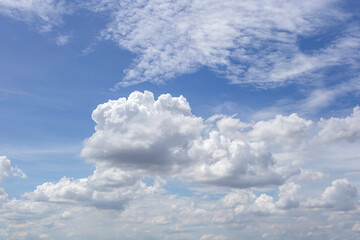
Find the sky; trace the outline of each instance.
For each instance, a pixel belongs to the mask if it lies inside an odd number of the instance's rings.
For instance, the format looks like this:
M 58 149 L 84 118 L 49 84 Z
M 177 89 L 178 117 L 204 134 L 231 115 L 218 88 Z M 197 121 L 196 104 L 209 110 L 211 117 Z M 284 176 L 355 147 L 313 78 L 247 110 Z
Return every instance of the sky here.
M 223 240 L 240 239 L 307 239 L 356 240 L 360 238 L 360 13 L 360 2 L 356 0 L 161 0 L 0 0 L 0 239 L 32 240 L 47 239 L 53 240 L 174 239 Z

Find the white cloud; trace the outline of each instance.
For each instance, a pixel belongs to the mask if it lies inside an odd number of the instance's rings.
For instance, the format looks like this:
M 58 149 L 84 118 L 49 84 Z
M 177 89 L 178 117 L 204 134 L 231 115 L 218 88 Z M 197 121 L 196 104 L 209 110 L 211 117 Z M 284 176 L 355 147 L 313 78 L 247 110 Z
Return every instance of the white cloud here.
M 34 23 L 40 26 L 40 30 L 45 32 L 50 30 L 55 25 L 62 23 L 62 15 L 71 12 L 65 5 L 65 0 L 0 0 L 0 14 L 3 14 L 12 18 L 30 23 Z
M 316 208 L 329 208 L 342 211 L 352 210 L 357 208 L 357 196 L 358 192 L 356 187 L 351 184 L 347 179 L 337 179 L 332 182 L 332 186 L 326 188 L 322 194 L 320 199 L 313 199 L 306 203 L 305 205 L 309 207 Z
M 252 129 L 248 134 L 250 138 L 256 141 L 264 141 L 271 145 L 276 144 L 285 145 L 283 146 L 290 145 L 299 144 L 300 141 L 305 139 L 307 135 L 307 131 L 312 124 L 312 120 L 306 120 L 300 117 L 295 113 L 287 116 L 278 115 L 273 119 L 266 121 L 260 121 L 255 124 Z
M 255 202 L 256 198 L 257 198 L 255 194 L 253 192 L 245 190 L 239 189 L 233 189 L 232 191 L 227 194 L 221 199 L 219 200 L 220 206 L 224 207 L 225 208 L 235 208 L 239 206 L 240 205 L 242 206 L 251 204 L 251 203 Z
M 95 128 L 96 132 L 89 139 L 85 141 L 82 156 L 99 165 L 113 166 L 134 171 L 141 171 L 147 174 L 164 174 L 175 173 L 185 181 L 236 187 L 243 187 L 273 184 L 278 185 L 283 183 L 288 177 L 299 172 L 298 169 L 287 166 L 278 166 L 272 157 L 265 143 L 259 142 L 251 142 L 242 138 L 229 138 L 218 131 L 216 126 L 212 127 L 212 123 L 205 125 L 203 119 L 192 115 L 190 107 L 185 98 L 181 96 L 177 98 L 167 94 L 161 95 L 156 101 L 152 93 L 146 91 L 142 93 L 138 92 L 131 93 L 128 99 L 122 98 L 99 105 L 93 113 L 93 119 L 97 124 Z M 235 120 L 231 121 L 227 118 L 221 118 L 215 125 L 219 126 L 222 132 L 228 132 L 225 125 L 240 124 L 240 129 L 243 124 Z
M 260 196 L 256 198 L 255 202 L 253 204 L 250 208 L 253 213 L 258 214 L 267 214 L 271 213 L 275 211 L 275 205 L 274 201 L 272 197 L 267 195 L 268 194 L 261 194 Z
M 315 182 L 324 179 L 327 175 L 320 171 L 315 170 L 311 169 L 301 169 L 301 173 L 296 177 L 297 181 L 302 182 L 310 183 L 311 182 Z
M 288 178 L 293 175 L 298 173 L 298 169 L 287 166 L 278 166 L 272 156 L 265 144 L 260 142 L 252 142 L 236 139 L 232 140 L 222 135 L 217 131 L 213 130 L 209 134 L 208 138 L 195 140 L 188 152 L 190 157 L 199 161 L 190 168 L 185 170 L 183 174 L 184 180 L 217 185 L 245 188 L 252 186 L 271 185 L 280 185 Z
M 356 67 L 359 43 L 358 30 L 351 29 L 340 34 L 339 38 L 324 48 L 310 53 L 305 53 L 300 50 L 298 42 L 300 37 L 309 37 L 318 34 L 319 30 L 337 22 L 346 19 L 346 14 L 340 12 L 336 6 L 339 1 L 328 0 L 310 1 L 287 1 L 283 0 L 267 1 L 254 1 L 250 0 L 240 1 L 229 0 L 223 1 L 210 0 L 204 1 L 161 1 L 155 0 L 145 1 L 115 1 L 103 0 L 87 4 L 88 8 L 96 12 L 106 12 L 112 15 L 112 20 L 102 34 L 104 39 L 113 40 L 122 48 L 130 51 L 138 55 L 132 66 L 125 72 L 125 77 L 121 85 L 135 84 L 146 81 L 160 82 L 184 73 L 194 72 L 204 65 L 226 77 L 233 83 L 253 83 L 261 85 L 271 85 L 282 84 L 299 76 L 306 74 L 310 77 L 309 73 L 331 66 L 349 64 Z
M 3 228 L 0 232 L 0 236 L 9 239 L 23 239 L 18 235 L 19 231 L 28 236 L 48 235 L 48 238 L 61 239 L 65 236 L 70 239 L 84 238 L 89 239 L 113 239 L 120 235 L 125 239 L 141 239 L 145 237 L 157 239 L 201 239 L 201 237 L 208 239 L 224 238 L 233 239 L 240 235 L 247 238 L 259 238 L 266 233 L 269 238 L 284 239 L 304 238 L 309 231 L 320 233 L 322 237 L 317 239 L 327 239 L 331 236 L 348 237 L 345 239 L 354 239 L 348 236 L 354 236 L 351 228 L 344 228 L 343 225 L 352 226 L 357 223 L 357 217 L 349 212 L 332 212 L 330 218 L 328 209 L 323 208 L 316 211 L 306 208 L 294 208 L 290 211 L 279 209 L 277 204 L 272 197 L 266 194 L 255 194 L 251 191 L 240 189 L 233 189 L 219 200 L 213 199 L 214 195 L 209 199 L 199 196 L 197 192 L 187 197 L 180 194 L 173 195 L 169 192 L 160 194 L 150 194 L 143 198 L 132 199 L 121 212 L 115 209 L 89 208 L 87 202 L 78 202 L 78 204 L 57 204 L 46 202 L 17 201 L 12 204 L 12 209 L 9 205 L 0 209 L 0 221 L 8 223 L 9 228 Z M 297 222 L 296 227 L 291 223 Z
M 336 98 L 341 97 L 350 93 L 355 93 L 360 91 L 360 83 L 359 78 L 355 78 L 349 81 L 345 81 L 330 87 L 324 88 L 318 88 L 310 92 L 309 96 L 305 99 L 301 105 L 302 112 L 311 113 L 315 112 L 317 110 L 330 105 L 333 104 Z
M 316 139 L 325 142 L 332 142 L 341 140 L 345 140 L 351 142 L 353 142 L 360 138 L 360 107 L 356 106 L 353 110 L 353 112 L 350 116 L 343 118 L 335 118 L 333 117 L 329 119 L 320 119 L 318 125 L 320 129 L 319 133 Z
M 56 44 L 59 46 L 63 46 L 67 44 L 68 44 L 70 37 L 69 35 L 62 35 L 58 36 L 56 40 Z
M 5 189 L 0 188 L 0 206 L 5 202 L 8 200 L 8 194 L 3 190 Z
M 247 128 L 251 127 L 251 124 L 246 123 L 234 118 L 225 116 L 218 116 L 216 115 L 212 117 L 213 118 L 206 121 L 210 122 L 216 120 L 216 125 L 219 130 L 220 133 L 227 137 L 232 139 L 237 138 L 244 138 L 243 134 L 240 132 Z
M 25 196 L 31 200 L 37 202 L 46 202 L 62 204 L 70 204 L 92 206 L 102 209 L 114 209 L 123 210 L 125 204 L 132 200 L 145 197 L 145 196 L 161 192 L 165 181 L 160 178 L 155 178 L 154 184 L 150 186 L 146 185 L 141 179 L 119 169 L 109 168 L 111 169 L 97 169 L 94 174 L 86 178 L 78 179 L 62 178 L 59 182 L 53 183 L 50 182 L 37 186 L 33 192 L 26 193 Z
M 186 152 L 192 141 L 199 137 L 203 126 L 201 118 L 196 117 L 191 114 L 190 107 L 185 98 L 181 96 L 177 98 L 172 97 L 168 94 L 162 95 L 155 101 L 153 94 L 146 91 L 144 93 L 134 92 L 127 98 L 121 98 L 117 100 L 112 100 L 104 104 L 99 105 L 92 115 L 94 120 L 97 124 L 95 128 L 96 132 L 85 142 L 82 155 L 91 161 L 101 164 L 107 164 L 124 168 L 137 169 L 141 169 L 147 172 L 167 172 L 176 171 L 181 166 L 188 164 L 190 160 Z
M 275 144 L 286 147 L 290 144 L 296 144 L 307 139 L 307 132 L 312 122 L 301 118 L 296 114 L 285 116 L 278 115 L 273 119 L 251 123 L 245 123 L 235 118 L 217 114 L 206 121 L 193 115 L 189 104 L 184 97 L 173 97 L 169 94 L 160 95 L 156 101 L 152 92 L 143 92 L 134 92 L 127 98 L 122 98 L 99 105 L 94 111 L 92 116 L 96 124 L 94 134 L 84 142 L 82 155 L 97 165 L 94 174 L 86 178 L 78 179 L 64 178 L 56 183 L 43 183 L 33 192 L 25 194 L 30 200 L 58 203 L 82 204 L 99 208 L 122 208 L 128 202 L 155 192 L 160 192 L 164 183 L 156 176 L 168 176 L 177 177 L 185 182 L 237 188 L 245 188 L 269 185 L 279 185 L 279 198 L 276 202 L 268 195 L 253 196 L 248 194 L 247 211 L 260 214 L 270 213 L 278 209 L 298 208 L 300 201 L 298 193 L 300 186 L 292 182 L 281 185 L 293 175 L 292 181 L 311 175 L 314 182 L 325 175 L 319 171 L 300 169 L 292 162 L 297 158 L 289 154 L 284 154 L 281 164 L 274 159 L 267 146 Z M 154 185 L 148 185 L 143 182 L 142 177 L 156 177 Z M 243 197 L 234 198 L 230 195 L 223 201 L 227 204 Z M 166 219 L 157 219 L 156 221 L 166 222 Z M 245 193 L 240 191 L 235 194 Z
M 240 189 L 234 189 L 227 194 L 216 203 L 216 207 L 221 209 L 219 216 L 220 217 L 222 211 L 224 215 L 229 209 L 233 212 L 235 218 L 240 218 L 245 215 L 251 213 L 249 214 L 259 215 L 275 213 L 276 211 L 276 206 L 272 197 L 266 194 L 261 194 L 257 196 L 251 191 Z M 218 222 L 221 218 L 215 219 L 213 219 Z M 234 221 L 235 219 L 230 218 L 231 221 Z
M 292 182 L 290 182 L 278 187 L 279 188 L 279 198 L 277 202 L 276 203 L 277 207 L 284 209 L 296 208 L 299 206 L 300 202 L 298 192 L 301 188 L 300 185 L 296 184 Z
M 345 179 L 335 180 L 320 197 L 303 201 L 312 195 L 317 184 L 328 172 L 321 173 L 315 168 L 311 170 L 294 167 L 296 161 L 308 158 L 317 162 L 316 151 L 307 144 L 301 149 L 284 150 L 290 143 L 294 145 L 312 139 L 307 136 L 311 122 L 294 114 L 287 116 L 279 115 L 270 120 L 249 123 L 241 121 L 234 116 L 216 115 L 205 121 L 201 118 L 193 115 L 189 104 L 183 96 L 177 98 L 167 94 L 155 98 L 151 92 L 134 92 L 127 98 L 122 98 L 99 105 L 92 115 L 96 123 L 94 135 L 84 142 L 83 155 L 95 164 L 95 173 L 85 178 L 76 179 L 65 177 L 56 182 L 42 183 L 32 192 L 24 194 L 25 199 L 10 199 L 4 190 L 0 190 L 0 223 L 10 227 L 0 228 L 0 238 L 9 239 L 44 238 L 63 239 L 65 235 L 69 239 L 115 239 L 121 236 L 125 239 L 151 238 L 156 239 L 236 239 L 238 235 L 259 240 L 263 236 L 276 239 L 305 239 L 307 234 L 320 239 L 330 239 L 335 236 L 354 240 L 360 236 L 358 232 L 357 188 Z M 350 151 L 344 156 L 343 150 L 336 149 L 337 155 L 330 152 L 331 160 L 343 165 L 343 158 L 354 157 L 357 153 Z M 344 121 L 355 114 L 344 119 L 343 126 L 352 126 L 354 120 Z M 329 165 L 327 157 L 321 153 L 323 163 Z M 152 146 L 162 146 L 161 152 Z M 343 140 L 342 144 L 356 146 Z M 314 129 L 314 136 L 321 129 Z M 306 184 L 304 180 L 310 180 L 312 184 Z M 300 189 L 299 182 L 305 183 Z M 3 161 L 7 167 L 9 161 Z M 304 150 L 308 155 L 302 155 Z M 124 161 L 123 156 L 129 157 Z
M 14 176 L 18 177 L 25 178 L 27 177 L 25 173 L 23 171 L 16 167 L 12 167 L 11 165 L 11 161 L 5 156 L 0 156 L 0 182 L 3 182 L 6 178 Z

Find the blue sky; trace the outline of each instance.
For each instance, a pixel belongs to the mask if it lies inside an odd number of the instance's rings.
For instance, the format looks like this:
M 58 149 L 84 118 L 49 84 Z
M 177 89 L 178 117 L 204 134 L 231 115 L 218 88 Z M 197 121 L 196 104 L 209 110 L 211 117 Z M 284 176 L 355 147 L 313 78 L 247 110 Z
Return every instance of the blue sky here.
M 238 239 L 240 235 L 245 239 L 360 239 L 358 190 L 360 186 L 360 126 L 359 92 L 360 88 L 360 45 L 359 2 L 354 0 L 285 1 L 215 0 L 197 1 L 156 0 L 136 1 L 101 0 L 89 1 L 43 0 L 0 0 L 0 212 L 0 239 Z

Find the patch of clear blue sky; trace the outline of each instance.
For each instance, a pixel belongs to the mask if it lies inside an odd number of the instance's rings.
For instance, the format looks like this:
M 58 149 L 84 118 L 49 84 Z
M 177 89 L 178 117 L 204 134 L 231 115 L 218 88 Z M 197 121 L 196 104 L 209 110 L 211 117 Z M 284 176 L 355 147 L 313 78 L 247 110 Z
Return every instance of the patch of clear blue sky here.
M 232 85 L 209 69 L 203 68 L 194 73 L 182 75 L 161 85 L 146 83 L 119 89 L 115 92 L 109 90 L 123 77 L 123 70 L 129 67 L 134 58 L 133 54 L 118 48 L 115 43 L 103 41 L 97 42 L 96 38 L 99 32 L 106 24 L 102 16 L 82 10 L 73 15 L 64 17 L 65 24 L 50 33 L 39 33 L 24 23 L 0 17 L 0 154 L 5 154 L 20 168 L 28 174 L 30 180 L 10 179 L 6 188 L 10 196 L 16 196 L 26 191 L 30 191 L 37 185 L 47 181 L 56 181 L 65 176 L 77 178 L 91 175 L 93 168 L 92 164 L 87 164 L 79 157 L 82 141 L 93 133 L 94 123 L 91 119 L 91 113 L 97 105 L 112 99 L 128 96 L 131 92 L 148 90 L 153 92 L 156 97 L 164 93 L 170 93 L 174 96 L 184 95 L 189 102 L 195 115 L 206 118 L 216 113 L 234 114 L 239 112 L 240 119 L 251 120 L 250 112 L 273 106 L 286 98 L 295 102 L 304 98 L 311 88 L 295 84 L 266 90 L 244 85 Z M 299 46 L 304 51 L 314 51 L 325 46 L 334 38 L 339 28 L 321 31 L 318 36 L 299 38 Z M 356 94 L 341 99 L 334 104 L 315 115 L 314 117 L 344 108 L 351 108 L 360 102 Z M 63 46 L 56 46 L 55 41 L 56 37 L 64 34 L 70 36 L 69 43 Z M 189 190 L 175 182 L 171 186 L 175 192 L 190 194 Z M 332 68 L 327 74 L 331 78 L 337 74 L 341 75 L 344 69 Z M 351 6 L 350 10 L 359 9 L 358 1 L 348 1 Z M 92 45 L 92 51 L 83 56 L 82 51 Z

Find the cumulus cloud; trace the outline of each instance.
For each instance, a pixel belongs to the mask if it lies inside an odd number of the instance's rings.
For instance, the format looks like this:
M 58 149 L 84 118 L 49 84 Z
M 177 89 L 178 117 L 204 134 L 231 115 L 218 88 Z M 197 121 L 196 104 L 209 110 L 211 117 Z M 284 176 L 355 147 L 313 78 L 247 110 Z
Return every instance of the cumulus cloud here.
M 108 169 L 97 169 L 94 174 L 86 178 L 79 179 L 63 178 L 58 182 L 54 183 L 50 182 L 37 186 L 34 191 L 25 194 L 26 197 L 35 202 L 44 202 L 64 204 L 78 204 L 96 207 L 102 209 L 115 209 L 122 210 L 129 201 L 149 195 L 161 192 L 163 187 L 166 182 L 160 178 L 155 178 L 154 184 L 149 186 L 142 181 L 139 177 L 131 176 L 130 174 L 119 169 L 110 168 Z
M 99 239 L 98 229 L 112 228 L 106 234 L 112 239 L 126 232 L 128 239 L 140 239 L 144 232 L 153 232 L 152 238 L 165 239 L 168 228 L 175 229 L 172 236 L 190 238 L 183 232 L 193 233 L 193 228 L 204 227 L 202 232 L 197 232 L 196 239 L 233 239 L 233 235 L 228 232 L 224 235 L 218 229 L 235 225 L 248 237 L 255 232 L 247 226 L 258 225 L 260 216 L 263 232 L 258 236 L 282 236 L 273 226 L 285 228 L 284 221 L 289 222 L 297 221 L 304 225 L 293 236 L 305 236 L 313 225 L 319 226 L 313 232 L 327 228 L 317 223 L 324 222 L 325 214 L 317 214 L 331 211 L 332 219 L 327 221 L 337 224 L 336 217 L 344 220 L 357 206 L 357 189 L 346 179 L 335 180 L 320 197 L 304 201 L 308 185 L 304 185 L 304 194 L 297 181 L 311 180 L 311 186 L 324 177 L 323 173 L 313 170 L 294 167 L 293 160 L 301 157 L 299 148 L 285 154 L 282 146 L 295 145 L 306 140 L 311 121 L 302 118 L 295 114 L 285 116 L 279 115 L 269 120 L 249 123 L 241 121 L 234 116 L 216 115 L 205 120 L 192 114 L 190 105 L 184 97 L 174 97 L 168 94 L 161 95 L 156 99 L 151 92 L 133 92 L 129 97 L 112 100 L 98 106 L 94 111 L 92 116 L 96 124 L 94 133 L 89 139 L 85 140 L 82 155 L 95 164 L 95 171 L 89 177 L 76 179 L 65 177 L 56 182 L 43 183 L 34 190 L 23 195 L 26 199 L 9 199 L 5 191 L 0 188 L 0 221 L 13 223 L 14 229 L 0 229 L 0 236 L 9 239 L 23 239 L 17 234 L 22 231 L 25 236 L 54 236 L 54 232 L 63 238 L 65 232 L 70 240 L 94 232 L 93 239 Z M 69 231 L 74 223 L 84 223 L 84 229 Z M 192 194 L 182 194 L 182 190 L 177 191 L 178 183 L 181 189 L 188 187 Z M 6 157 L 1 157 L 4 166 L 11 166 Z M 347 219 L 347 224 L 353 226 L 356 232 L 355 221 Z M 339 228 L 339 235 L 347 236 L 346 230 Z M 348 121 L 343 124 L 351 127 L 353 121 Z M 276 188 L 268 185 L 278 185 L 278 198 L 276 194 Z M 184 183 L 198 183 L 196 187 Z M 270 150 L 279 152 L 273 155 Z M 267 186 L 265 190 L 258 186 Z M 273 145 L 281 147 L 272 149 Z M 45 224 L 51 225 L 47 230 Z
M 352 210 L 357 208 L 357 196 L 358 192 L 356 187 L 351 184 L 347 179 L 337 179 L 332 182 L 332 186 L 326 188 L 319 199 L 313 199 L 306 203 L 307 207 L 318 208 L 328 208 L 341 211 L 345 211 Z
M 257 196 L 251 191 L 240 189 L 234 189 L 227 194 L 221 199 L 217 202 L 216 207 L 222 209 L 220 212 L 226 213 L 229 208 L 234 216 L 231 217 L 239 218 L 238 217 L 246 214 L 263 215 L 270 214 L 276 212 L 276 206 L 273 198 L 266 194 L 261 194 Z M 214 221 L 219 221 L 220 219 L 215 218 Z M 231 221 L 234 221 L 234 219 L 230 218 Z
M 260 142 L 251 142 L 236 139 L 232 140 L 222 135 L 217 131 L 211 131 L 207 139 L 200 139 L 196 140 L 188 151 L 190 158 L 199 160 L 199 162 L 191 167 L 191 169 L 184 171 L 183 176 L 185 180 L 217 185 L 244 188 L 252 186 L 273 185 L 281 185 L 285 180 L 299 171 L 298 169 L 287 166 L 278 166 L 272 156 L 265 144 Z
M 323 179 L 328 175 L 323 173 L 323 172 L 312 169 L 301 169 L 301 173 L 296 177 L 297 181 L 301 182 L 305 182 L 309 183 L 310 182 L 315 182 Z
M 168 172 L 175 171 L 181 166 L 188 164 L 190 160 L 186 152 L 192 141 L 199 137 L 203 126 L 201 118 L 193 116 L 191 113 L 189 104 L 184 97 L 172 97 L 168 94 L 162 95 L 155 101 L 153 93 L 145 91 L 144 93 L 134 92 L 127 98 L 121 98 L 117 100 L 112 100 L 104 104 L 99 105 L 94 111 L 92 117 L 97 124 L 95 128 L 96 132 L 85 143 L 82 152 L 82 156 L 93 162 L 126 168 L 135 169 L 142 169 L 148 172 Z
M 165 183 L 156 176 L 177 177 L 185 182 L 237 188 L 245 188 L 269 185 L 279 185 L 279 198 L 276 202 L 270 196 L 264 195 L 257 197 L 248 194 L 248 207 L 254 213 L 262 214 L 271 212 L 275 209 L 284 209 L 297 208 L 300 202 L 299 195 L 300 186 L 292 182 L 283 184 L 294 175 L 297 180 L 309 175 L 316 179 L 323 177 L 322 173 L 294 167 L 291 156 L 287 155 L 288 160 L 278 163 L 269 150 L 268 145 L 286 146 L 304 141 L 312 122 L 293 114 L 286 116 L 279 115 L 272 119 L 253 123 L 245 123 L 235 118 L 222 115 L 216 115 L 205 121 L 191 113 L 190 105 L 184 97 L 173 97 L 169 94 L 160 95 L 156 100 L 151 92 L 132 92 L 128 98 L 122 98 L 98 105 L 91 116 L 96 123 L 94 134 L 84 142 L 82 156 L 97 165 L 93 175 L 86 178 L 78 179 L 64 178 L 56 183 L 45 183 L 37 187 L 35 191 L 25 195 L 31 200 L 58 203 L 79 203 L 100 208 L 121 208 L 129 201 L 153 192 L 160 192 Z M 144 184 L 143 177 L 156 178 L 154 185 Z M 245 192 L 236 192 L 238 196 Z
M 318 125 L 320 129 L 317 139 L 324 142 L 332 142 L 341 140 L 345 140 L 351 142 L 353 142 L 360 138 L 360 107 L 356 106 L 353 110 L 353 112 L 350 116 L 343 118 L 335 118 L 333 117 L 329 119 L 320 119 Z
M 273 119 L 266 121 L 260 121 L 255 124 L 252 129 L 248 134 L 250 138 L 256 141 L 266 141 L 269 145 L 276 144 L 286 145 L 286 144 L 290 145 L 298 143 L 306 137 L 308 129 L 312 124 L 312 120 L 306 120 L 300 117 L 295 113 L 287 116 L 278 115 Z
M 239 122 L 224 118 L 219 120 L 220 130 L 215 126 L 205 124 L 202 118 L 192 115 L 190 106 L 184 97 L 173 97 L 168 94 L 161 95 L 156 101 L 152 93 L 145 91 L 144 93 L 134 92 L 127 98 L 122 98 L 99 105 L 93 113 L 93 118 L 96 123 L 95 132 L 90 138 L 85 141 L 82 156 L 99 165 L 114 166 L 135 171 L 141 171 L 146 174 L 164 174 L 175 173 L 185 181 L 236 187 L 244 187 L 273 184 L 277 185 L 281 184 L 289 177 L 300 170 L 287 166 L 278 166 L 274 160 L 265 143 L 261 142 L 253 142 L 240 138 L 230 138 L 221 133 L 230 124 L 237 124 L 244 125 Z
M 205 66 L 226 77 L 233 83 L 253 83 L 261 85 L 271 85 L 282 84 L 296 77 L 313 72 L 331 66 L 349 64 L 353 66 L 356 55 L 353 51 L 358 52 L 359 38 L 356 33 L 360 31 L 350 31 L 322 49 L 309 53 L 301 52 L 299 45 L 299 38 L 306 38 L 317 34 L 319 30 L 327 26 L 346 19 L 346 15 L 340 12 L 336 6 L 338 1 L 327 0 L 315 1 L 287 1 L 283 0 L 269 1 L 236 1 L 232 0 L 220 1 L 211 0 L 203 1 L 160 1 L 156 0 L 144 1 L 136 1 L 98 0 L 85 5 L 94 12 L 106 12 L 112 15 L 112 20 L 102 34 L 103 38 L 114 41 L 122 48 L 130 51 L 138 55 L 132 66 L 125 72 L 125 77 L 121 85 L 129 85 L 145 81 L 160 82 L 184 73 L 194 72 L 201 67 Z
M 6 178 L 14 176 L 22 178 L 26 178 L 27 177 L 25 173 L 23 171 L 16 167 L 12 167 L 11 165 L 11 161 L 5 156 L 0 156 L 0 182 L 3 182 Z
M 35 202 L 28 200 L 20 200 L 13 198 L 9 200 L 8 195 L 3 189 L 0 189 L 0 222 L 4 222 L 5 219 L 13 224 L 17 223 L 21 225 L 29 221 L 33 221 L 38 220 L 46 216 L 51 210 L 47 205 Z M 1 230 L 0 235 L 1 237 Z
M 67 13 L 69 13 L 68 7 L 66 7 L 66 0 L 15 0 L 0 0 L 0 14 L 2 14 L 18 20 L 25 21 L 29 23 L 35 23 L 40 26 L 40 31 L 49 31 L 55 25 L 62 23 L 62 16 Z
M 290 182 L 278 187 L 279 188 L 279 198 L 277 202 L 276 203 L 277 207 L 284 209 L 296 208 L 300 205 L 300 201 L 298 193 L 301 188 L 298 184 L 291 182 Z
M 219 130 L 220 133 L 227 137 L 232 139 L 239 138 L 244 138 L 243 134 L 241 132 L 250 127 L 251 127 L 251 124 L 240 121 L 240 119 L 235 119 L 237 118 L 230 117 L 223 115 L 215 115 L 206 121 L 209 122 L 216 121 L 216 125 Z

